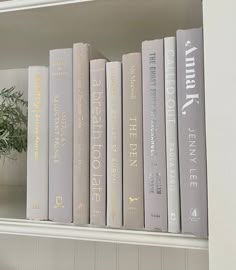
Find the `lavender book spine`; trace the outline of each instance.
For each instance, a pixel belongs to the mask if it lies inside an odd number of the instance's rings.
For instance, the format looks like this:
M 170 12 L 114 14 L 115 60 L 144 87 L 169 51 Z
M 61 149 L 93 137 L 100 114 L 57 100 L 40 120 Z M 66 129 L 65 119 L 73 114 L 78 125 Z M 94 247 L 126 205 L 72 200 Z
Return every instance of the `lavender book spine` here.
M 145 228 L 150 229 L 156 229 L 165 232 L 167 231 L 167 206 L 166 173 L 166 160 L 165 137 L 165 106 L 164 83 L 164 62 L 163 39 L 157 39 L 159 40 L 144 41 L 142 44 L 143 79 L 143 124 L 144 146 L 144 181 L 145 213 Z

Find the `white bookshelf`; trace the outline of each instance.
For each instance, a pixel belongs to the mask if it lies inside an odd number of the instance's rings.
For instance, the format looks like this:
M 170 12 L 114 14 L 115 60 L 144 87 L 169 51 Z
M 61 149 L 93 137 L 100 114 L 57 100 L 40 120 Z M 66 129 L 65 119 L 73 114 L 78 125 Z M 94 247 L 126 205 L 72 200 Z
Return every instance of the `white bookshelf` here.
M 0 218 L 0 255 L 0 270 L 3 259 L 11 262 L 10 253 L 4 250 L 7 245 L 21 246 L 21 242 L 26 243 L 26 249 L 35 259 L 26 263 L 18 254 L 18 249 L 13 249 L 13 254 L 19 262 L 6 269 L 33 269 L 33 264 L 39 269 L 62 269 L 62 259 L 58 258 L 58 264 L 54 263 L 55 268 L 53 268 L 51 259 L 44 250 L 62 252 L 65 261 L 70 265 L 67 269 L 96 269 L 111 270 L 115 269 L 130 270 L 143 269 L 208 270 L 235 270 L 236 260 L 236 215 L 235 211 L 236 201 L 235 191 L 236 185 L 235 157 L 236 147 L 236 127 L 235 123 L 236 109 L 235 79 L 236 45 L 235 16 L 236 2 L 232 0 L 219 1 L 211 0 L 134 0 L 96 0 L 92 1 L 64 0 L 13 0 L 0 2 L 0 69 L 27 67 L 34 64 L 48 64 L 48 51 L 53 48 L 70 47 L 74 42 L 83 41 L 93 44 L 110 59 L 120 59 L 123 53 L 140 50 L 142 40 L 174 35 L 176 29 L 204 26 L 206 97 L 206 119 L 208 166 L 209 220 L 209 241 L 186 235 L 165 234 L 156 232 L 121 230 L 54 224 L 47 222 L 32 222 L 16 218 L 25 216 L 25 205 L 24 196 L 20 196 L 11 207 L 7 206 L 0 213 L 4 213 Z M 2 182 L 0 173 L 0 207 L 4 197 L 11 201 L 18 187 L 25 192 L 24 186 L 8 186 Z M 61 247 L 55 247 L 56 239 L 60 239 Z M 78 260 L 82 262 L 80 268 L 76 268 Z M 70 252 L 77 254 L 73 259 Z M 70 254 L 64 250 L 69 247 Z M 98 261 L 100 255 L 104 260 Z M 124 263 L 129 259 L 129 264 Z
M 105 228 L 85 227 L 81 227 L 72 225 L 60 224 L 54 224 L 51 222 L 38 222 L 22 220 L 4 219 L 0 219 L 0 233 L 5 234 L 9 234 L 29 236 L 42 237 L 61 239 L 80 240 L 87 241 L 126 244 L 148 246 L 168 247 L 175 248 L 206 250 L 208 249 L 208 241 L 205 239 L 200 239 L 190 235 L 173 234 L 144 231 Z

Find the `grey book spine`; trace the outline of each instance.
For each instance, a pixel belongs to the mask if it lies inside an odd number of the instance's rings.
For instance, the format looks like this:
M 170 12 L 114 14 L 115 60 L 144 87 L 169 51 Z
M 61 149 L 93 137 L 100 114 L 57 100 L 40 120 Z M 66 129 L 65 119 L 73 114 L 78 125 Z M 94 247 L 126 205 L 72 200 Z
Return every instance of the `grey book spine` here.
M 177 76 L 178 120 L 179 144 L 180 185 L 181 191 L 181 206 L 182 232 L 196 235 L 196 236 L 205 238 L 208 234 L 207 215 L 207 179 L 206 156 L 205 121 L 204 75 L 203 50 L 203 35 L 201 27 L 196 29 L 182 30 L 177 31 Z
M 50 98 L 49 107 L 49 219 L 53 221 L 69 223 L 72 222 L 72 91 L 73 93 L 72 84 L 72 49 L 59 49 L 50 51 L 49 94 Z
M 111 62 L 106 64 L 107 92 L 107 225 L 111 227 L 122 227 L 122 131 L 121 90 L 121 62 Z
M 167 171 L 167 177 L 168 211 L 168 231 L 172 233 L 180 233 L 180 203 L 179 180 L 179 174 L 178 151 L 178 138 L 177 129 L 178 125 L 177 120 L 177 111 L 176 74 L 176 37 L 168 37 L 164 39 L 165 71 L 165 105 L 166 127 L 166 149 Z
M 90 128 L 91 132 L 90 133 L 90 224 L 98 226 L 106 226 L 106 61 L 107 60 L 103 59 L 90 60 Z
M 142 78 L 141 53 L 130 53 L 132 54 L 123 55 L 123 131 L 123 206 L 124 226 L 128 228 L 144 228 L 144 200 L 143 195 L 144 191 L 143 184 L 143 156 L 142 113 Z
M 90 45 L 88 44 L 78 43 L 73 45 L 73 223 L 82 225 L 89 224 L 89 170 L 89 117 L 90 113 L 89 108 L 89 72 L 90 50 Z
M 49 96 L 48 87 L 48 68 L 41 66 L 33 66 L 28 68 L 28 136 L 27 159 L 27 218 L 34 220 L 48 220 L 48 100 Z
M 157 39 L 159 40 L 144 41 L 142 44 L 143 81 L 143 125 L 144 147 L 144 186 L 145 208 L 145 228 L 150 229 L 156 229 L 165 232 L 167 231 L 167 205 L 166 172 L 166 159 L 165 136 L 165 103 L 164 80 L 164 60 L 163 39 Z

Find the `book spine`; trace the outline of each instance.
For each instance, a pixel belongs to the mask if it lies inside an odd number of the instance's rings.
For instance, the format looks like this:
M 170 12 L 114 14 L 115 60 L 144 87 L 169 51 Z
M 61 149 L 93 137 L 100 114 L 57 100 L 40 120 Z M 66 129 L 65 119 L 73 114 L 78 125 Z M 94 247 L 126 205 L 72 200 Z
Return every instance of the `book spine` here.
M 180 186 L 181 188 L 181 206 L 182 228 L 182 233 L 190 233 L 203 238 L 207 237 L 208 232 L 207 225 L 207 183 L 205 130 L 204 81 L 203 50 L 203 40 L 201 28 L 186 30 L 177 30 L 177 64 L 178 78 L 177 76 L 178 88 L 177 94 L 178 100 L 178 121 L 179 143 Z
M 90 182 L 89 173 L 89 113 L 90 115 L 89 106 L 89 72 L 90 50 L 90 46 L 87 44 L 78 43 L 73 45 L 73 223 L 82 225 L 89 224 L 89 180 Z
M 98 226 L 106 226 L 106 60 L 102 59 L 90 60 L 90 118 L 90 128 L 91 132 L 90 137 L 90 224 Z
M 142 89 L 141 68 L 142 70 L 141 61 L 141 53 L 130 53 L 132 54 L 123 55 L 123 131 L 123 204 L 124 226 L 128 228 L 144 228 L 143 181 L 143 149 L 142 126 Z
M 144 186 L 145 208 L 145 228 L 151 229 L 155 229 L 166 232 L 167 230 L 167 206 L 166 173 L 166 160 L 165 137 L 165 111 L 164 78 L 164 62 L 163 39 L 147 41 L 142 42 L 143 79 L 143 125 L 144 147 Z
M 34 220 L 48 220 L 48 100 L 49 96 L 48 87 L 48 68 L 40 66 L 31 66 L 28 71 L 28 137 L 27 160 L 27 218 Z
M 176 75 L 176 41 L 175 37 L 169 37 L 164 39 L 165 57 L 165 105 L 166 127 L 166 150 L 167 170 L 168 210 L 168 231 L 174 233 L 180 233 L 180 204 L 179 181 L 179 175 L 178 152 L 177 122 L 177 118 Z
M 49 110 L 49 159 L 49 219 L 53 221 L 70 223 L 68 222 L 72 222 L 72 91 L 72 49 L 59 49 L 50 51 L 50 70 L 49 77 L 50 75 L 49 92 L 50 97 Z
M 111 62 L 106 64 L 107 92 L 107 225 L 111 227 L 122 227 L 122 132 L 121 91 L 121 62 Z

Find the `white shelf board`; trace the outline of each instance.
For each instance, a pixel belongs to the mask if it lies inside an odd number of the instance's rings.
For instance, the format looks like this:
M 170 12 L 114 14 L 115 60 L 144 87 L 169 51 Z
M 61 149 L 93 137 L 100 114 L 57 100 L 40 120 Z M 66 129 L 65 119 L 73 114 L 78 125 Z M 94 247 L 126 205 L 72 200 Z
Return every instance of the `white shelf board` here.
M 119 229 L 88 227 L 80 227 L 72 224 L 70 225 L 57 224 L 50 222 L 39 222 L 23 220 L 0 219 L 0 234 L 21 235 L 27 236 L 42 237 L 77 240 L 104 242 L 141 245 L 150 246 L 155 246 L 176 248 L 195 249 L 199 249 L 204 250 L 208 249 L 208 239 L 200 239 L 190 235 L 173 234 L 156 232 Z
M 7 0 L 9 1 L 4 1 L 0 2 L 0 13 L 7 12 L 22 10 L 37 8 L 47 7 L 52 6 L 56 6 L 68 4 L 78 3 L 83 2 L 92 1 L 94 0 L 22 0 Z

